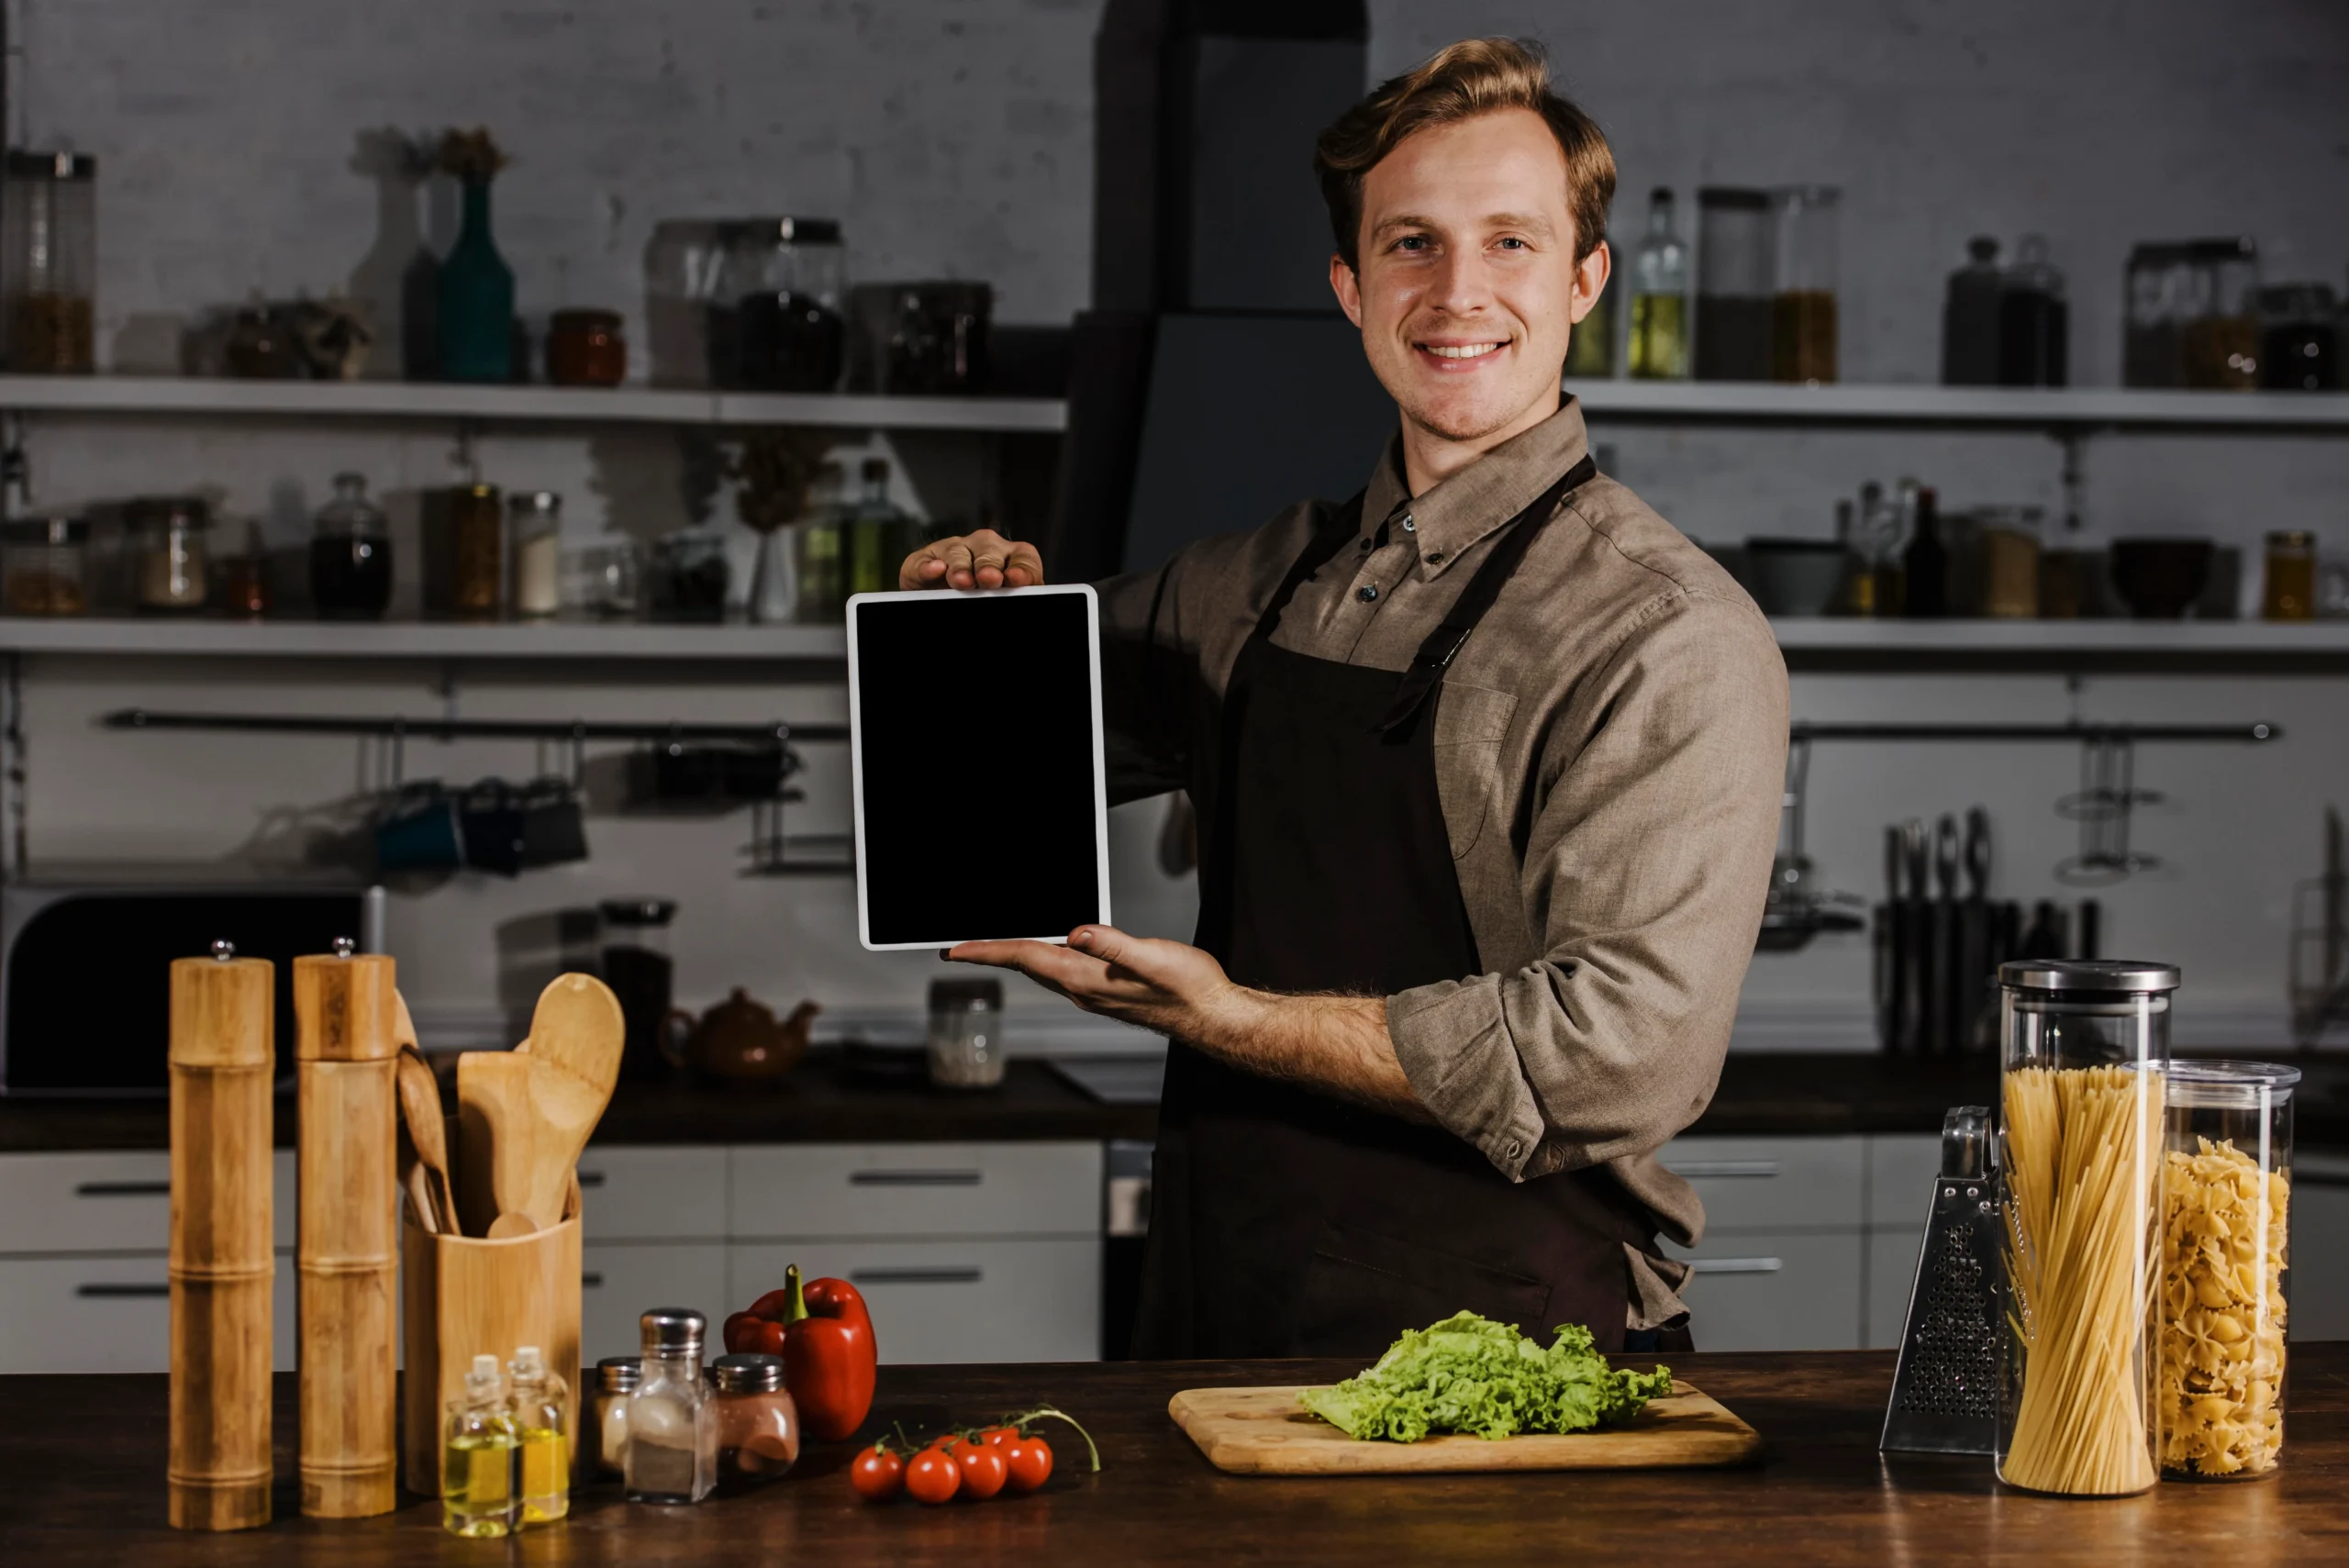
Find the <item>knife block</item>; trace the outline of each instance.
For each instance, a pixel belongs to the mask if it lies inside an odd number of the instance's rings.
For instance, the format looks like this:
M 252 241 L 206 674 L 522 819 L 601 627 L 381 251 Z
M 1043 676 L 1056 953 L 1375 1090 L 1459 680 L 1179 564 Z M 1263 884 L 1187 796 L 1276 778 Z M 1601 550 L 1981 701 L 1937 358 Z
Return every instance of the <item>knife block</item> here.
M 390 1512 L 396 1506 L 395 1374 L 397 1233 L 396 1063 L 394 960 L 379 955 L 298 956 L 293 965 L 299 1117 L 298 1278 L 301 1511 L 310 1518 L 363 1518 Z
M 402 1206 L 402 1303 L 404 1320 L 404 1469 L 410 1492 L 440 1496 L 442 1462 L 441 1428 L 447 1404 L 461 1396 L 474 1355 L 493 1354 L 503 1366 L 521 1344 L 541 1347 L 546 1365 L 562 1374 L 566 1384 L 566 1434 L 577 1434 L 583 1274 L 579 1192 L 574 1182 L 565 1201 L 562 1222 L 551 1229 L 502 1240 L 424 1231 L 404 1202 Z

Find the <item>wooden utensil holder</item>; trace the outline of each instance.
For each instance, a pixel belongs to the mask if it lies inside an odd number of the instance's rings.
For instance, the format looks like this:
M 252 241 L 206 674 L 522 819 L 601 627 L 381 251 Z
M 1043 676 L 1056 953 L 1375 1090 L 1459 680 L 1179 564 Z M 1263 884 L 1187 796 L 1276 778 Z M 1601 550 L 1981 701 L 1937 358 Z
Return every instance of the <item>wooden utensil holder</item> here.
M 396 1506 L 395 1380 L 397 1167 L 394 960 L 381 955 L 299 956 L 294 962 L 299 1126 L 298 1273 L 301 1508 L 307 1518 L 364 1518 L 389 1512 Z
M 566 1433 L 577 1433 L 583 1276 L 579 1195 L 574 1183 L 566 1200 L 563 1221 L 551 1229 L 518 1238 L 495 1240 L 428 1233 L 402 1204 L 402 1294 L 406 1370 L 403 1394 L 405 1472 L 409 1490 L 431 1496 L 440 1495 L 442 1460 L 441 1428 L 446 1404 L 461 1396 L 473 1356 L 491 1353 L 504 1365 L 520 1345 L 536 1345 L 566 1383 Z

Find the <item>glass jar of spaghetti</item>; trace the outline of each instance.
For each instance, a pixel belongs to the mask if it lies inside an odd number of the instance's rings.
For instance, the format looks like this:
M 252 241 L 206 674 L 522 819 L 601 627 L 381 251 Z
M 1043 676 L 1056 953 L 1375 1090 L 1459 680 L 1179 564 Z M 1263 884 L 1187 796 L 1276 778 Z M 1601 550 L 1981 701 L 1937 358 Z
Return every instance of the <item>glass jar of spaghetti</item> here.
M 2284 1438 L 2281 1395 L 2285 1363 L 2293 1089 L 2302 1075 L 2298 1068 L 2251 1062 L 2198 1061 L 2174 1062 L 2168 1075 L 2163 1162 L 2156 1399 L 2161 1471 L 2165 1477 L 2242 1481 L 2275 1473 Z
M 2022 962 L 2001 966 L 2000 1195 L 2009 1302 L 2000 1340 L 1997 1473 L 2004 1483 L 2036 1492 L 2081 1496 L 2123 1496 L 2146 1490 L 2157 1480 L 2153 1288 L 2161 1262 L 2160 1205 L 2170 1002 L 2180 978 L 2176 967 L 2143 962 Z

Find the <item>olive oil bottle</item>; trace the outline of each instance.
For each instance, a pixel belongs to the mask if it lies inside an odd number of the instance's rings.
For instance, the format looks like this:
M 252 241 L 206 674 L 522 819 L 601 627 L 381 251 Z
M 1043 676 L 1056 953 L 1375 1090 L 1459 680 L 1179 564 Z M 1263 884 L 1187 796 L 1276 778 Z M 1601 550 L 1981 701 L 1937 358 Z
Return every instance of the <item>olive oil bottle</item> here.
M 520 1525 L 528 1526 L 563 1519 L 568 1510 L 570 1442 L 565 1419 L 566 1384 L 545 1365 L 539 1347 L 518 1346 L 509 1368 L 512 1389 L 511 1404 L 518 1454 Z
M 444 1528 L 452 1534 L 478 1539 L 509 1535 L 516 1523 L 515 1487 L 517 1434 L 495 1356 L 476 1355 L 461 1397 L 450 1403 L 444 1423 L 442 1492 Z

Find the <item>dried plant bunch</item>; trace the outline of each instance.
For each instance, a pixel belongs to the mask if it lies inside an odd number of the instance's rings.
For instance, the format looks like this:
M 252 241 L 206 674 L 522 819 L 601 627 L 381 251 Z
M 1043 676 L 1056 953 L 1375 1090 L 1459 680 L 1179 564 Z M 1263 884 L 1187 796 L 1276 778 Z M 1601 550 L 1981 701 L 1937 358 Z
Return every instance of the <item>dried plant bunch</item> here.
M 437 164 L 440 171 L 468 183 L 487 183 L 509 161 L 494 141 L 485 126 L 467 131 L 451 128 L 444 133 L 438 150 Z
M 803 427 L 778 427 L 748 432 L 727 469 L 727 476 L 738 482 L 736 506 L 740 522 L 756 532 L 768 533 L 796 521 L 806 514 L 808 491 L 835 439 L 830 431 Z

